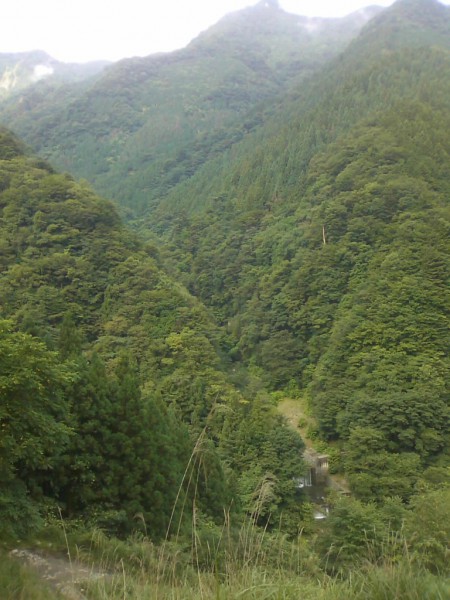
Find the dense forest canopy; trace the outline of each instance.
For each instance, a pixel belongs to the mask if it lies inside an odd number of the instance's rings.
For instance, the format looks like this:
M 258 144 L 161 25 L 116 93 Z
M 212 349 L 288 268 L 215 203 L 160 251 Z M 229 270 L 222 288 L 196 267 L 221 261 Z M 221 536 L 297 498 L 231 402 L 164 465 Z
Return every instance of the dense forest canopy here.
M 77 85 L 62 85 L 51 78 L 14 95 L 0 107 L 0 118 L 57 167 L 89 180 L 97 191 L 127 207 L 134 213 L 141 213 L 180 182 L 192 176 L 202 164 L 230 147 L 260 125 L 262 118 L 255 108 L 263 105 L 270 111 L 270 102 L 295 83 L 303 80 L 341 50 L 377 9 L 339 19 L 315 19 L 312 28 L 309 19 L 283 12 L 279 7 L 260 2 L 255 6 L 230 15 L 192 41 L 186 48 L 175 52 L 119 61 L 104 71 L 101 76 Z
M 13 497 L 21 488 L 25 505 L 28 495 L 36 501 L 52 500 L 63 503 L 69 515 L 111 511 L 110 521 L 127 529 L 134 514 L 144 512 L 148 530 L 157 536 L 165 533 L 184 472 L 200 435 L 201 449 L 194 457 L 197 483 L 204 486 L 204 510 L 217 517 L 231 500 L 221 465 L 232 461 L 238 485 L 248 462 L 231 454 L 238 447 L 245 457 L 248 441 L 244 435 L 233 448 L 225 433 L 236 423 L 233 434 L 239 434 L 240 428 L 250 426 L 266 446 L 254 449 L 253 465 L 262 476 L 268 467 L 265 452 L 287 452 L 293 443 L 297 448 L 287 465 L 281 455 L 270 466 L 280 479 L 274 489 L 281 489 L 272 506 L 275 514 L 295 493 L 293 477 L 302 472 L 301 441 L 295 432 L 290 432 L 267 398 L 259 395 L 257 418 L 251 417 L 256 391 L 244 397 L 227 377 L 222 335 L 205 308 L 165 271 L 155 247 L 143 244 L 125 229 L 111 203 L 101 199 L 68 176 L 57 174 L 44 162 L 26 154 L 18 139 L 1 131 L 0 194 L 2 254 L 0 298 L 3 343 L 1 351 L 5 432 L 2 461 L 6 485 L 4 501 L 13 522 L 23 516 L 13 511 Z M 188 484 L 185 494 L 192 494 Z
M 123 537 L 135 531 L 155 541 L 193 537 L 196 566 L 223 578 L 222 564 L 231 554 L 244 564 L 249 539 L 229 523 L 247 523 L 271 541 L 301 546 L 301 572 L 347 577 L 352 568 L 391 560 L 395 570 L 405 557 L 419 568 L 440 575 L 448 568 L 450 229 L 450 9 L 433 0 L 399 0 L 386 10 L 371 9 L 342 20 L 317 20 L 315 33 L 308 32 L 306 19 L 285 14 L 276 3 L 263 3 L 229 16 L 177 53 L 122 61 L 79 83 L 39 82 L 0 104 L 0 117 L 26 139 L 0 128 L 0 509 L 2 536 L 25 535 L 59 507 L 63 516 Z M 314 447 L 329 459 L 335 488 L 322 503 L 332 510 L 324 523 L 314 524 L 314 508 L 303 488 L 305 439 L 310 453 Z M 282 414 L 286 402 L 301 409 L 302 418 L 289 424 Z M 67 167 L 75 174 L 66 176 L 55 169 Z M 100 198 L 90 185 L 115 201 Z
M 309 397 L 322 437 L 338 441 L 352 490 L 367 501 L 395 494 L 409 498 L 417 485 L 417 474 L 447 466 L 449 364 L 448 360 L 449 172 L 449 10 L 436 2 L 400 2 L 373 19 L 343 54 L 296 91 L 291 91 L 261 128 L 211 162 L 162 200 L 146 221 L 146 227 L 166 239 L 168 256 L 192 293 L 208 305 L 230 335 L 232 360 L 258 368 L 268 387 L 299 386 Z M 361 444 L 368 449 L 358 460 L 348 459 Z

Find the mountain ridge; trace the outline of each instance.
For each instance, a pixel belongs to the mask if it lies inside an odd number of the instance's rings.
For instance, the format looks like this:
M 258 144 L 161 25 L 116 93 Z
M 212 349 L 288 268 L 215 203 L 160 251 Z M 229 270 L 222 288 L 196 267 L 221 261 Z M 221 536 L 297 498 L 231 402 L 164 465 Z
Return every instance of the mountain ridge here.
M 180 180 L 189 178 L 208 157 L 232 145 L 258 124 L 259 116 L 248 115 L 247 123 L 242 126 L 241 119 L 260 105 L 273 99 L 295 80 L 302 80 L 339 51 L 362 26 L 361 16 L 333 20 L 323 19 L 324 28 L 313 34 L 297 25 L 303 19 L 280 10 L 258 6 L 229 15 L 182 50 L 143 58 L 126 59 L 108 68 L 103 77 L 82 88 L 64 87 L 53 90 L 42 83 L 8 104 L 4 103 L 1 118 L 55 165 L 90 180 L 101 193 L 116 198 L 138 211 L 144 209 L 150 195 L 155 199 L 164 194 Z M 195 158 L 188 158 L 193 143 L 196 147 Z
M 309 80 L 309 88 L 290 91 L 263 126 L 167 195 L 141 225 L 141 231 L 152 230 L 167 242 L 167 251 L 190 291 L 208 305 L 235 343 L 229 354 L 238 362 L 243 361 L 264 373 L 266 383 L 277 388 L 297 384 L 308 396 L 322 435 L 348 452 L 364 429 L 374 427 L 383 438 L 386 465 L 395 472 L 395 464 L 405 464 L 404 496 L 415 477 L 406 482 L 420 463 L 424 469 L 434 464 L 445 464 L 448 451 L 441 415 L 447 414 L 444 388 L 450 375 L 442 327 L 449 301 L 445 286 L 448 261 L 449 126 L 450 58 L 447 36 L 435 36 L 436 29 L 447 31 L 450 13 L 438 9 L 424 20 L 416 4 L 409 21 L 400 18 L 406 4 L 400 3 L 375 18 L 340 56 Z M 352 489 L 366 499 L 393 492 L 392 481 L 383 488 L 361 462 L 358 467 L 347 464 Z M 427 439 L 425 420 L 414 419 L 412 406 L 434 415 L 434 443 Z M 379 407 L 391 415 L 391 421 L 374 417 Z M 379 41 L 388 36 L 392 44 L 388 52 Z M 401 432 L 401 419 L 411 435 Z
M 103 557 L 111 545 L 111 573 L 117 572 L 117 580 L 101 582 L 101 597 L 237 597 L 249 593 L 293 598 L 346 598 L 443 596 L 448 563 L 449 383 L 448 337 L 450 308 L 450 85 L 449 12 L 427 1 L 402 0 L 374 17 L 341 53 L 322 63 L 318 52 L 290 54 L 298 27 L 283 47 L 277 47 L 287 16 L 265 20 L 257 34 L 247 35 L 253 24 L 235 28 L 234 18 L 175 54 L 122 61 L 95 81 L 56 88 L 42 81 L 5 108 L 49 151 L 92 165 L 92 181 L 104 183 L 127 151 L 129 160 L 116 171 L 116 206 L 30 152 L 19 139 L 0 128 L 0 336 L 1 456 L 0 533 L 20 539 L 56 506 L 70 528 L 63 527 L 64 541 L 82 528 L 80 543 Z M 351 498 L 320 490 L 320 520 L 314 517 L 301 439 L 276 411 L 283 405 L 303 408 L 290 414 L 321 454 L 320 463 L 348 481 Z M 127 227 L 118 215 L 118 200 L 144 213 Z M 135 531 L 130 545 L 107 541 L 107 534 L 125 536 Z M 280 13 L 275 2 L 256 8 L 264 16 Z M 131 576 L 126 575 L 123 557 L 128 551 Z M 83 533 L 88 526 L 98 527 L 94 537 Z
M 39 81 L 45 79 L 55 80 L 61 83 L 68 82 L 80 82 L 86 79 L 99 75 L 108 64 L 108 61 L 92 61 L 84 63 L 66 63 L 56 60 L 44 51 L 40 50 L 26 52 L 0 53 L 0 98 L 7 98 L 17 93 L 25 90 Z

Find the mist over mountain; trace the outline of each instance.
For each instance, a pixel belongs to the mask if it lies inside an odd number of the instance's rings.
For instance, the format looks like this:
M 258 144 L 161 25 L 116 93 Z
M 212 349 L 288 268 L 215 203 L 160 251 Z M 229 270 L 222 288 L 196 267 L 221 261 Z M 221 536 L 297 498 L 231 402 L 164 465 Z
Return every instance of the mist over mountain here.
M 99 74 L 107 65 L 107 61 L 95 61 L 81 64 L 71 63 L 64 63 L 56 60 L 43 51 L 38 50 L 33 52 L 7 53 L 0 54 L 0 98 L 6 98 L 31 86 L 43 80 L 60 83 L 79 82 Z
M 285 13 L 278 6 L 262 2 L 253 7 L 227 16 L 180 51 L 141 58 L 127 59 L 115 64 L 91 85 L 63 87 L 44 81 L 4 104 L 0 115 L 4 123 L 13 128 L 37 151 L 58 167 L 90 180 L 99 192 L 117 199 L 134 210 L 145 210 L 146 205 L 194 173 L 206 161 L 231 146 L 260 124 L 264 116 L 251 111 L 283 93 L 290 86 L 304 79 L 341 51 L 378 9 L 371 8 L 340 19 L 310 19 Z

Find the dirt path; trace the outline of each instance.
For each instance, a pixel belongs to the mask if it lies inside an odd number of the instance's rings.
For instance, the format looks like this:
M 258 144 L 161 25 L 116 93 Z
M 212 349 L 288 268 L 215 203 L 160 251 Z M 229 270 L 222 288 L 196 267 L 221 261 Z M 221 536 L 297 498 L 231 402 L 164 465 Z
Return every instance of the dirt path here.
M 314 418 L 310 415 L 303 399 L 284 398 L 278 405 L 278 410 L 286 419 L 289 425 L 299 432 L 305 444 L 307 450 L 315 451 L 314 442 L 308 436 L 310 428 L 315 429 L 316 425 Z M 329 487 L 340 493 L 349 494 L 350 492 L 348 484 L 343 474 L 329 474 Z
M 77 561 L 71 561 L 66 557 L 59 557 L 47 555 L 34 550 L 20 549 L 15 549 L 9 554 L 38 573 L 40 577 L 56 590 L 67 600 L 88 600 L 84 594 L 84 585 L 90 580 L 106 577 L 106 573 L 95 570 Z
M 285 398 L 278 405 L 279 412 L 285 417 L 290 426 L 299 432 L 307 448 L 313 449 L 313 443 L 308 436 L 308 428 L 315 425 L 314 419 L 308 415 L 303 401 L 299 399 Z

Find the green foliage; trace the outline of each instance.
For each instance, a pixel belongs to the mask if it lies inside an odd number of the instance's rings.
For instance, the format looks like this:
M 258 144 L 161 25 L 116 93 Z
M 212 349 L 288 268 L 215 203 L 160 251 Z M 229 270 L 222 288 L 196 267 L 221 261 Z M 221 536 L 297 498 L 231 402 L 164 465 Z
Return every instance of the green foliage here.
M 364 600 L 368 598 L 375 600 L 445 600 L 449 593 L 448 581 L 434 577 L 429 574 L 417 570 L 406 560 L 397 566 L 388 565 L 380 568 L 369 568 L 358 573 L 354 579 L 342 590 L 330 593 L 330 599 L 343 599 L 350 598 L 356 600 Z
M 23 513 L 27 505 L 29 525 L 37 523 L 39 512 L 33 501 L 57 503 L 69 517 L 81 516 L 111 531 L 123 534 L 137 528 L 156 538 L 185 527 L 197 510 L 214 519 L 233 503 L 220 447 L 223 441 L 222 435 L 227 407 L 242 402 L 241 393 L 228 381 L 220 348 L 223 339 L 204 307 L 168 275 L 155 248 L 146 247 L 125 231 L 111 205 L 68 177 L 54 174 L 48 166 L 19 154 L 0 162 L 9 179 L 0 194 L 4 251 L 0 277 L 0 296 L 3 315 L 11 317 L 25 333 L 10 334 L 5 328 L 4 376 L 3 390 L 22 409 L 9 413 L 8 403 L 4 404 L 5 426 L 16 429 L 2 439 L 9 452 L 6 463 L 11 484 L 2 494 L 2 513 L 11 522 L 18 506 Z M 280 443 L 288 453 L 289 435 L 282 439 L 271 433 L 264 443 L 264 469 L 268 469 Z M 275 505 L 283 505 L 292 494 L 292 482 L 278 485 Z M 41 410 L 24 414 L 22 406 L 29 391 L 38 402 Z M 261 427 L 269 431 L 273 419 L 269 415 L 260 417 Z M 22 430 L 27 436 L 26 444 L 12 444 Z M 239 477 L 246 465 L 236 463 L 234 477 Z M 281 455 L 274 466 L 277 478 L 282 459 Z M 59 349 L 59 357 L 50 351 L 47 347 Z M 65 419 L 66 429 L 59 422 Z
M 150 597 L 165 599 L 234 599 L 239 597 L 296 600 L 300 595 L 307 600 L 343 600 L 347 598 L 358 600 L 369 598 L 376 600 L 445 600 L 448 596 L 448 580 L 443 576 L 433 575 L 411 561 L 403 538 L 390 531 L 386 546 L 386 557 L 378 561 L 374 553 L 363 549 L 364 559 L 362 565 L 353 565 L 345 577 L 342 572 L 336 577 L 324 574 L 319 565 L 318 557 L 304 537 L 290 541 L 278 532 L 270 533 L 257 528 L 250 522 L 238 527 L 228 518 L 221 528 L 206 519 L 199 519 L 190 539 L 178 544 L 167 542 L 157 547 L 142 536 L 136 536 L 126 541 L 108 538 L 101 532 L 95 530 L 91 536 L 87 532 L 69 533 L 69 542 L 85 561 L 94 561 L 93 572 L 99 571 L 99 563 L 110 575 L 87 582 L 86 592 L 90 599 L 123 598 L 124 593 L 130 598 L 137 600 Z
M 337 20 L 321 20 L 317 31 L 309 32 L 307 19 L 284 12 L 277 7 L 260 4 L 228 16 L 195 40 L 186 48 L 170 54 L 128 59 L 111 66 L 103 74 L 78 84 L 61 85 L 53 79 L 41 82 L 23 91 L 18 104 L 16 95 L 4 103 L 0 118 L 54 165 L 91 181 L 98 192 L 116 199 L 135 213 L 145 212 L 177 185 L 191 177 L 207 162 L 233 146 L 262 123 L 265 111 L 260 109 L 296 82 L 303 80 L 331 57 L 335 56 L 361 28 L 366 19 L 355 16 Z
M 384 505 L 379 507 L 372 503 L 366 504 L 352 498 L 341 498 L 334 506 L 324 526 L 322 534 L 318 539 L 318 550 L 321 554 L 324 567 L 332 572 L 353 570 L 356 565 L 382 560 L 392 564 L 400 563 L 406 552 L 411 568 L 423 568 L 444 576 L 448 575 L 448 542 L 449 538 L 448 521 L 449 492 L 448 487 L 427 492 L 416 496 L 407 508 L 397 498 L 386 501 Z
M 14 540 L 18 538 L 25 538 L 31 533 L 40 529 L 43 523 L 41 505 L 35 499 L 31 498 L 26 484 L 17 477 L 10 476 L 7 480 L 2 476 L 2 487 L 0 493 L 0 512 L 1 518 L 0 531 L 0 535 L 3 540 Z
M 112 533 L 124 535 L 133 530 L 141 530 L 155 539 L 163 537 L 169 532 L 171 523 L 175 529 L 190 520 L 191 503 L 198 502 L 207 515 L 222 515 L 223 508 L 229 501 L 223 473 L 214 449 L 205 439 L 201 452 L 193 452 L 187 428 L 170 413 L 162 402 L 148 395 L 142 396 L 135 365 L 125 358 L 120 359 L 114 376 L 108 375 L 100 358 L 94 354 L 88 360 L 81 356 L 75 357 L 74 384 L 67 386 L 66 392 L 71 405 L 71 424 L 73 432 L 70 443 L 59 451 L 51 473 L 41 473 L 34 483 L 42 493 L 56 501 L 63 508 L 64 516 L 72 519 L 80 517 Z
M 405 533 L 412 551 L 412 557 L 415 563 L 419 564 L 436 573 L 441 573 L 448 576 L 449 570 L 449 558 L 450 550 L 449 546 L 450 534 L 449 528 L 450 518 L 449 512 L 450 508 L 450 490 L 447 488 L 428 492 L 420 495 L 413 499 L 411 509 L 405 521 Z
M 345 453 L 355 428 L 374 429 L 383 436 L 383 445 L 356 466 L 346 460 L 354 490 L 363 498 L 381 499 L 392 494 L 410 498 L 421 472 L 446 452 L 447 442 L 449 362 L 447 356 L 449 218 L 447 198 L 449 191 L 449 56 L 447 48 L 415 49 L 416 39 L 399 36 L 388 59 L 381 52 L 356 60 L 351 48 L 342 59 L 316 79 L 305 92 L 286 101 L 263 132 L 240 144 L 229 154 L 209 163 L 186 184 L 173 191 L 146 224 L 164 235 L 188 288 L 209 306 L 230 336 L 230 359 L 260 368 L 267 385 L 278 389 L 294 379 L 298 386 L 307 386 L 321 436 L 343 440 Z M 431 33 L 438 20 L 424 25 L 416 14 L 419 24 Z M 382 19 L 376 26 L 382 32 L 385 25 Z M 363 32 L 360 43 L 369 43 Z M 377 475 L 385 465 L 380 481 Z
M 448 9 L 428 0 L 401 0 L 370 23 L 344 54 L 306 81 L 305 74 L 332 53 L 319 34 L 299 67 L 298 22 L 264 3 L 226 20 L 178 53 L 118 63 L 96 82 L 79 88 L 36 88 L 4 113 L 17 119 L 35 105 L 20 124 L 41 147 L 137 211 L 149 212 L 137 225 L 153 242 L 146 246 L 125 229 L 112 205 L 37 159 L 24 155 L 20 142 L 0 131 L 0 316 L 10 318 L 17 329 L 5 329 L 2 336 L 2 425 L 10 429 L 3 441 L 1 513 L 13 522 L 21 509 L 31 522 L 38 519 L 36 499 L 61 503 L 68 516 L 85 515 L 109 531 L 146 530 L 153 539 L 194 526 L 191 568 L 212 570 L 212 554 L 222 545 L 217 518 L 232 506 L 271 534 L 279 527 L 294 539 L 310 517 L 311 507 L 302 505 L 293 480 L 303 474 L 303 443 L 274 410 L 278 389 L 306 390 L 321 435 L 340 456 L 355 498 L 337 502 L 316 541 L 323 567 L 329 574 L 350 574 L 355 564 L 393 562 L 394 570 L 359 579 L 356 591 L 342 586 L 338 593 L 381 596 L 395 581 L 396 593 L 408 597 L 404 548 L 421 568 L 443 573 L 448 553 L 444 488 L 448 456 L 448 331 L 450 66 Z M 441 589 L 435 580 L 418 577 L 417 589 Z M 38 410 L 27 409 L 28 396 L 38 401 Z M 266 596 L 284 593 L 277 583 Z M 262 589 L 245 583 L 256 597 Z M 221 565 L 230 549 L 219 551 Z M 406 539 L 398 537 L 404 520 Z M 51 351 L 58 348 L 64 366 Z M 157 237 L 166 245 L 155 249 Z
M 0 132 L 0 145 L 1 149 L 0 160 L 8 160 L 13 158 L 19 155 L 23 154 L 24 150 L 23 144 L 19 142 L 19 140 L 11 135 L 8 131 L 1 127 Z M 2 185 L 6 184 L 2 180 Z
M 289 428 L 268 399 L 263 397 L 258 397 L 250 404 L 236 405 L 225 415 L 219 449 L 224 459 L 238 477 L 237 486 L 243 509 L 257 522 L 278 526 L 283 520 L 285 529 L 295 536 L 298 532 L 302 516 L 295 490 L 294 478 L 301 476 L 305 469 L 302 456 L 304 444 L 297 432 Z
M 331 572 L 349 569 L 358 564 L 371 560 L 375 561 L 381 557 L 383 550 L 383 542 L 386 542 L 389 530 L 375 506 L 370 504 L 366 505 L 356 500 L 349 498 L 344 498 L 337 502 L 326 522 L 326 529 L 319 541 L 319 548 L 325 568 Z
M 397 496 L 407 499 L 414 493 L 421 469 L 420 457 L 413 453 L 390 453 L 387 449 L 389 445 L 386 439 L 378 429 L 372 428 L 354 427 L 346 445 L 345 460 L 345 468 L 348 475 L 348 479 L 354 493 L 360 498 L 366 501 L 381 501 L 385 498 Z
M 39 520 L 37 511 L 31 502 L 34 492 L 35 474 L 44 471 L 48 472 L 54 467 L 58 452 L 67 445 L 71 433 L 68 424 L 69 409 L 64 390 L 70 379 L 70 373 L 65 366 L 61 365 L 57 355 L 47 350 L 43 343 L 33 339 L 30 335 L 14 331 L 10 322 L 0 320 L 0 470 L 1 492 L 0 496 L 1 530 L 2 534 L 22 533 L 35 526 Z
M 67 425 L 68 408 L 63 389 L 69 378 L 69 373 L 65 366 L 61 365 L 56 354 L 48 351 L 44 344 L 25 334 L 13 331 L 10 323 L 4 321 L 0 322 L 0 363 L 1 431 L 1 469 L 2 479 L 6 479 L 13 474 L 19 464 L 26 469 L 46 469 L 51 467 L 51 458 L 56 448 L 66 444 L 69 433 Z

